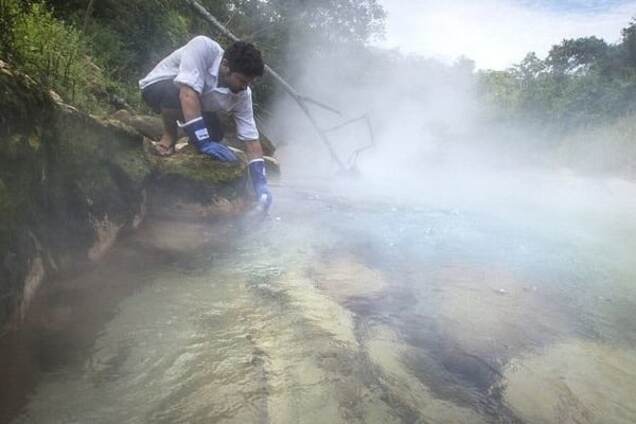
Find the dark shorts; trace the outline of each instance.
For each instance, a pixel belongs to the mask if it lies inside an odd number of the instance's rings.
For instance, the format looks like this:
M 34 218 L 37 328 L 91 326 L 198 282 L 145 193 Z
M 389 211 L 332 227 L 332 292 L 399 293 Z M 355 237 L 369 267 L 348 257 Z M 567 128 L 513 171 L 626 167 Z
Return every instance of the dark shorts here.
M 142 91 L 142 97 L 145 103 L 152 108 L 155 113 L 161 113 L 161 109 L 169 109 L 181 111 L 181 105 L 179 97 L 179 89 L 172 80 L 162 80 L 144 88 Z M 215 112 L 203 112 L 202 115 L 206 123 L 209 132 L 212 139 L 216 141 L 222 140 L 224 133 L 220 120 Z M 180 113 L 180 120 L 183 121 L 183 117 Z

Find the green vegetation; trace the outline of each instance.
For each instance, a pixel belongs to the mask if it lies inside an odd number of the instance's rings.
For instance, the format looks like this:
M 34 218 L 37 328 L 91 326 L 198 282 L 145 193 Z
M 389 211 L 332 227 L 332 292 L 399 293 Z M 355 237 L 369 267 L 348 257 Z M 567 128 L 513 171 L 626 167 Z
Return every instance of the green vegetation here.
M 0 0 L 0 23 L 6 30 L 0 36 L 0 57 L 60 94 L 66 102 L 94 113 L 107 113 L 126 104 L 143 109 L 136 84 L 159 60 L 196 34 L 207 34 L 227 43 L 182 0 Z M 239 36 L 256 44 L 262 49 L 269 63 L 277 68 L 284 68 L 296 58 L 287 54 L 300 40 L 296 35 L 301 33 L 311 37 L 318 53 L 329 52 L 336 41 L 339 45 L 362 44 L 381 29 L 384 15 L 376 0 L 325 0 L 310 2 L 299 0 L 201 0 L 202 4 Z M 256 88 L 258 102 L 262 105 L 267 103 L 273 92 L 272 83 L 265 78 Z
M 18 68 L 34 78 L 45 87 L 53 89 L 72 104 L 80 105 L 91 111 L 96 109 L 99 103 L 98 95 L 108 84 L 101 70 L 90 59 L 88 46 L 81 33 L 72 26 L 56 19 L 44 3 L 21 4 L 14 0 L 3 0 L 0 10 L 3 17 L 0 21 L 9 23 L 3 37 L 1 56 L 16 64 Z
M 382 33 L 385 14 L 377 0 L 200 0 L 201 4 L 237 35 L 259 46 L 270 64 L 293 84 L 307 74 L 302 64 L 321 62 L 339 63 L 338 71 L 347 84 L 364 84 L 373 71 L 421 61 L 424 74 L 430 70 L 437 74 L 460 72 L 476 83 L 487 127 L 523 128 L 544 141 L 577 143 L 577 139 L 589 139 L 585 134 L 610 134 L 621 139 L 608 142 L 613 146 L 634 144 L 632 129 L 626 130 L 636 115 L 636 20 L 624 28 L 621 41 L 613 45 L 596 37 L 565 40 L 552 48 L 545 59 L 530 52 L 523 61 L 507 70 L 473 72 L 472 63 L 466 59 L 450 68 L 430 60 L 411 58 L 396 59 L 395 53 L 366 48 L 367 42 Z M 208 34 L 224 44 L 229 43 L 182 0 L 0 0 L 0 23 L 4 29 L 0 35 L 0 58 L 58 93 L 68 103 L 95 114 L 106 114 L 125 106 L 144 111 L 136 83 L 162 58 L 196 34 Z M 272 80 L 265 78 L 254 87 L 257 114 L 267 108 L 275 90 Z M 359 64 L 342 59 L 352 54 L 361 59 Z M 558 150 L 572 152 L 571 145 Z M 312 49 L 302 48 L 309 41 Z M 609 130 L 615 123 L 620 130 Z
M 483 71 L 478 75 L 482 97 L 490 107 L 491 119 L 527 124 L 532 126 L 566 132 L 583 127 L 599 125 L 636 112 L 636 20 L 622 31 L 622 41 L 616 45 L 608 44 L 603 40 L 595 37 L 564 40 L 561 44 L 553 46 L 546 58 L 542 60 L 533 53 L 529 53 L 522 62 L 505 71 Z
M 505 71 L 482 71 L 477 76 L 479 89 L 487 121 L 495 127 L 517 128 L 516 138 L 540 140 L 543 149 L 548 148 L 550 157 L 543 153 L 548 162 L 564 165 L 587 172 L 606 173 L 636 176 L 636 19 L 622 30 L 622 41 L 612 45 L 596 37 L 563 40 L 560 44 L 553 46 L 545 59 L 540 59 L 533 53 L 529 53 L 522 62 Z

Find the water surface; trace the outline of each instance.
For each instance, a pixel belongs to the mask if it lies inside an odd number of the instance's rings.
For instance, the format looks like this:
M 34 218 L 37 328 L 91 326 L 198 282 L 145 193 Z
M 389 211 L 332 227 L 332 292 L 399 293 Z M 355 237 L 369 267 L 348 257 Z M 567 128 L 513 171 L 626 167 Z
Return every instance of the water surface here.
M 255 230 L 234 221 L 207 222 L 152 216 L 138 234 L 122 242 L 97 269 L 72 280 L 58 282 L 41 296 L 31 316 L 28 342 L 23 343 L 14 379 L 27 379 L 27 399 L 11 401 L 21 408 L 13 423 L 449 423 L 636 423 L 636 321 L 636 267 L 631 259 L 636 228 L 633 185 L 619 180 L 596 181 L 564 176 L 512 175 L 496 193 L 487 178 L 472 193 L 434 190 L 435 181 L 417 182 L 402 195 L 385 188 L 370 196 L 367 183 L 353 181 L 332 186 L 312 181 L 284 183 L 274 189 L 276 201 L 271 217 Z

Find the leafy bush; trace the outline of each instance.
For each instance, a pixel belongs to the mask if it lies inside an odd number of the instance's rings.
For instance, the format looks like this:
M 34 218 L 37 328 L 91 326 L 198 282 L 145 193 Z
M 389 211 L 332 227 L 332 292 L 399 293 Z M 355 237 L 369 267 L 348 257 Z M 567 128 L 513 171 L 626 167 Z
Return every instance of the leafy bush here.
M 36 2 L 27 6 L 23 12 L 15 15 L 10 30 L 12 39 L 11 43 L 12 61 L 21 69 L 46 87 L 54 90 L 70 103 L 92 111 L 98 111 L 100 102 L 99 97 L 103 95 L 107 82 L 101 69 L 90 60 L 88 45 L 80 32 L 72 26 L 56 19 L 43 2 Z
M 0 0 L 0 55 L 59 93 L 68 102 L 93 112 L 109 108 L 115 97 L 123 98 L 129 105 L 138 106 L 141 101 L 136 82 L 161 59 L 195 35 L 208 34 L 225 45 L 226 40 L 182 0 L 96 0 L 90 3 L 86 0 Z M 284 70 L 309 53 L 300 47 L 299 33 L 313 39 L 311 52 L 330 56 L 334 46 L 361 45 L 381 29 L 384 14 L 377 0 L 347 1 L 324 0 L 309 2 L 302 0 L 201 0 L 202 5 L 239 36 L 255 43 L 263 52 L 268 63 L 285 74 Z M 256 86 L 256 97 L 265 105 L 274 91 L 270 80 L 265 79 Z M 287 77 L 301 74 L 298 69 Z
M 14 46 L 18 56 L 17 58 L 25 71 L 45 84 L 59 87 L 68 87 L 72 77 L 80 73 L 78 57 L 86 52 L 78 32 L 56 20 L 43 4 L 37 3 L 31 6 L 29 11 L 16 22 L 14 29 L 15 39 Z
M 18 2 L 15 0 L 0 0 L 0 26 L 3 30 L 0 33 L 0 57 L 8 60 L 13 58 L 14 52 L 14 33 L 13 29 L 20 13 L 20 8 Z

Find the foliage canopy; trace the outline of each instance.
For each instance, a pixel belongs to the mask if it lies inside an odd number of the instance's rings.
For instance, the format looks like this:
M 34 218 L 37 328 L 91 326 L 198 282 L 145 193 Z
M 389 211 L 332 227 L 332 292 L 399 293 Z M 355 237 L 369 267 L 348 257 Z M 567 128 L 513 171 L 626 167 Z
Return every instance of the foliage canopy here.
M 563 40 L 560 44 L 553 46 L 546 58 L 541 59 L 531 52 L 518 64 L 505 71 L 483 71 L 478 75 L 482 97 L 490 107 L 491 118 L 533 124 L 539 127 L 547 126 L 563 131 L 597 124 L 636 112 L 636 21 L 632 20 L 631 24 L 622 30 L 622 40 L 616 44 L 609 44 L 595 36 Z

